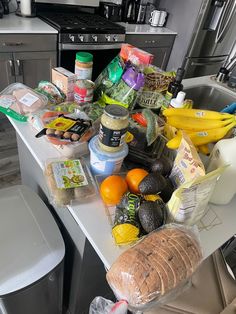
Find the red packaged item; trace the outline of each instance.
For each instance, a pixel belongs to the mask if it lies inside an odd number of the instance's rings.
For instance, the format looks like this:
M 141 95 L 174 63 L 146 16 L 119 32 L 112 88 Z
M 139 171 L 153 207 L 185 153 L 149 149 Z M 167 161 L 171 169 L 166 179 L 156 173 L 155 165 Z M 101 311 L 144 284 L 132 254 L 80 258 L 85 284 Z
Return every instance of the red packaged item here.
M 121 48 L 120 55 L 125 62 L 129 61 L 135 65 L 139 66 L 143 65 L 146 66 L 152 63 L 155 56 L 145 51 L 133 46 L 129 44 L 122 44 Z

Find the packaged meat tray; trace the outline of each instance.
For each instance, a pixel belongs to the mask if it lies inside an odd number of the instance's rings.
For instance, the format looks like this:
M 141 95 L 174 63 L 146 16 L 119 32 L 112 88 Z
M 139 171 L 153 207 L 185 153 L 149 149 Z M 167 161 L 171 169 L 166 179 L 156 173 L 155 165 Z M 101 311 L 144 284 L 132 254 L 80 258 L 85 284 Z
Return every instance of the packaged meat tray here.
M 0 94 L 0 106 L 13 111 L 21 115 L 27 115 L 33 113 L 42 109 L 47 105 L 48 100 L 46 96 L 39 93 L 33 90 L 29 87 L 21 83 L 13 83 L 3 90 Z

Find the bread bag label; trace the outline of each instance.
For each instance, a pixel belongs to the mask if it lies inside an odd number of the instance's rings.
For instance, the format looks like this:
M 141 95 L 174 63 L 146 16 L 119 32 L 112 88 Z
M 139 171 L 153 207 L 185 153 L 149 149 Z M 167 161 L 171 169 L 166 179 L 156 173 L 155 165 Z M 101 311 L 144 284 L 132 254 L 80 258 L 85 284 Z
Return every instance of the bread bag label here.
M 88 185 L 88 181 L 80 161 L 78 160 L 66 160 L 68 161 L 54 162 L 52 163 L 52 167 L 53 173 L 57 188 L 61 189 L 65 189 L 76 188 Z
M 175 190 L 171 198 L 168 203 L 168 209 L 170 216 L 174 221 L 186 224 L 187 225 L 194 225 L 202 218 L 206 211 L 208 203 L 214 190 L 216 182 L 221 175 L 225 170 L 226 166 L 217 169 L 203 176 L 199 176 L 199 177 L 185 183 Z
M 39 98 L 34 95 L 30 93 L 26 93 L 24 96 L 19 99 L 19 103 L 20 102 L 27 106 L 27 107 L 31 107 L 35 102 L 39 100 Z

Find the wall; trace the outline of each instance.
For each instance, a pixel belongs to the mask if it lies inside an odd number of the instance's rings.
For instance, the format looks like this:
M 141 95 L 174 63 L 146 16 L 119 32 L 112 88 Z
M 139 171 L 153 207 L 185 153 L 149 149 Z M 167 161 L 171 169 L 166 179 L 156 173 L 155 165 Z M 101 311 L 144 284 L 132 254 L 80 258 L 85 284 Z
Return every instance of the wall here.
M 170 28 L 172 30 L 177 32 L 178 34 L 176 38 L 170 58 L 167 69 L 169 70 L 176 69 L 181 65 L 187 52 L 188 46 L 190 42 L 194 28 L 197 17 L 201 6 L 202 0 L 160 0 L 160 8 L 165 8 L 169 14 L 167 23 L 166 27 Z

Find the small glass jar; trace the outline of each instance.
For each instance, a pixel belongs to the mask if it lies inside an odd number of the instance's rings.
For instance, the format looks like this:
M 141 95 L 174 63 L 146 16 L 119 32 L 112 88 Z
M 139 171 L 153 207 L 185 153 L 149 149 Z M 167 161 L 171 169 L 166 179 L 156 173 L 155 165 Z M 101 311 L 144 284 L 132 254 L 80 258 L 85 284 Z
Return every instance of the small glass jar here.
M 77 79 L 84 79 L 91 80 L 92 76 L 93 64 L 93 55 L 87 52 L 78 52 L 76 53 L 75 68 L 75 74 L 77 75 Z
M 122 145 L 124 144 L 127 130 L 129 123 L 128 119 L 129 113 L 127 109 L 121 106 L 117 105 L 109 105 L 105 107 L 103 115 L 101 116 L 101 120 L 99 134 L 99 144 L 101 148 L 105 151 L 110 152 L 116 152 L 122 149 Z
M 77 80 L 74 86 L 74 101 L 80 105 L 80 106 L 84 105 L 88 103 L 92 103 L 93 99 L 93 94 L 95 85 L 94 82 L 93 82 L 89 80 L 84 80 Z

